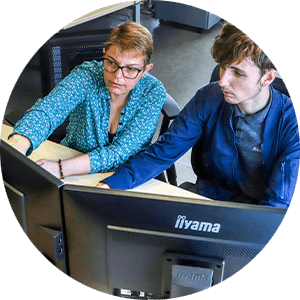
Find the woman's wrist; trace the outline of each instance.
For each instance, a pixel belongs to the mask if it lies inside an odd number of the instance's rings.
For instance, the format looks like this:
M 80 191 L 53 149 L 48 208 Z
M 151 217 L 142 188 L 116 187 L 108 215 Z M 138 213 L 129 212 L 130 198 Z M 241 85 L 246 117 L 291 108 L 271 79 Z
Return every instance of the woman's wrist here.
M 8 138 L 8 144 L 25 155 L 26 155 L 27 150 L 29 149 L 31 145 L 31 141 L 26 137 L 22 135 L 18 134 L 14 134 Z
M 60 177 L 63 180 L 62 176 L 65 177 L 75 175 L 80 175 L 89 174 L 90 172 L 90 160 L 88 155 L 84 154 L 64 161 L 60 160 L 60 164 L 58 160 L 58 162 Z

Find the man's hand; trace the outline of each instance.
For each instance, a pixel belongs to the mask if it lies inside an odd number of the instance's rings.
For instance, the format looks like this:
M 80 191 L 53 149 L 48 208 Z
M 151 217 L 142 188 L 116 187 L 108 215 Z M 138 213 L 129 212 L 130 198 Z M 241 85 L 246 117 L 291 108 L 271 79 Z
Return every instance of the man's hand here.
M 20 152 L 24 155 L 26 155 L 26 153 L 29 148 L 31 144 L 31 141 L 26 137 L 18 134 L 14 134 L 8 139 L 7 143 L 14 148 Z
M 97 187 L 105 189 L 110 189 L 110 186 L 108 184 L 101 182 L 100 182 L 95 186 Z

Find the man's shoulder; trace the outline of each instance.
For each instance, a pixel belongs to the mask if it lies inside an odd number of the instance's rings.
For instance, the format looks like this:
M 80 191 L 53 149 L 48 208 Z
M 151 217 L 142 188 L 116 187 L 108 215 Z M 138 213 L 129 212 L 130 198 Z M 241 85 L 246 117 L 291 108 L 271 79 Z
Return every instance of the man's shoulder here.
M 220 87 L 217 82 L 212 82 L 214 83 L 210 83 L 203 87 L 198 90 L 195 95 L 194 100 L 198 106 L 202 107 L 204 109 L 209 109 L 216 110 L 218 107 L 226 105 L 226 103 L 224 100 L 224 96 Z
M 282 114 L 290 114 L 294 115 L 295 113 L 293 105 L 291 98 L 272 87 L 273 102 L 276 109 L 281 111 Z
M 218 82 L 213 82 L 204 86 L 197 91 L 196 96 L 196 97 L 201 98 L 203 98 L 203 100 L 208 100 L 206 101 L 213 100 L 222 102 L 224 99 L 223 95 L 222 90 L 219 85 Z

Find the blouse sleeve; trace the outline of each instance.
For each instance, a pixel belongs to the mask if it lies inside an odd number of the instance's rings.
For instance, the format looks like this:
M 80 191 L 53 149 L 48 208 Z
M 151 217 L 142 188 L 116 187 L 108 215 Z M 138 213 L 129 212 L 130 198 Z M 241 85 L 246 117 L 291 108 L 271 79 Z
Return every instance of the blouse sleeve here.
M 83 101 L 91 83 L 91 75 L 86 71 L 81 68 L 77 68 L 62 81 L 44 98 L 38 99 L 36 103 L 25 113 L 23 118 L 17 122 L 12 133 L 12 134 L 20 134 L 27 137 L 31 142 L 31 146 L 26 155 L 30 155 L 32 151 L 39 147 L 39 145 L 47 139 L 53 132 L 67 117 L 71 111 L 75 109 L 77 105 Z

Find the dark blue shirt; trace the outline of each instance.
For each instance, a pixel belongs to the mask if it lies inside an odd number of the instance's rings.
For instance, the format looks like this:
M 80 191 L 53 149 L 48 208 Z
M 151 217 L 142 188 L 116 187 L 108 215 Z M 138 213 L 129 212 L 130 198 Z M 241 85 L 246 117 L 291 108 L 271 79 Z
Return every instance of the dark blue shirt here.
M 177 117 L 163 136 L 146 151 L 141 153 L 131 160 L 129 164 L 120 166 L 115 174 L 104 180 L 111 188 L 120 189 L 131 189 L 145 182 L 159 174 L 170 166 L 185 153 L 201 138 L 202 146 L 201 155 L 206 168 L 204 177 L 197 180 L 197 193 L 212 199 L 221 200 L 228 200 L 242 195 L 239 183 L 241 177 L 248 178 L 238 158 L 239 154 L 235 142 L 235 134 L 233 126 L 233 119 L 234 105 L 225 102 L 223 94 L 217 83 L 212 83 L 199 90 Z M 298 125 L 291 99 L 277 91 L 271 85 L 272 98 L 270 107 L 265 122 L 261 147 L 262 153 L 262 176 L 265 186 L 265 190 L 261 199 L 253 199 L 253 204 L 257 204 L 285 208 L 289 206 L 296 184 L 299 166 L 300 150 Z
M 267 107 L 258 113 L 251 115 L 246 115 L 242 113 L 237 105 L 234 108 L 234 120 L 235 142 L 238 152 L 238 158 L 240 161 L 239 167 L 243 169 L 239 172 L 245 176 L 238 178 L 238 184 L 243 193 L 247 196 L 258 201 L 264 197 L 265 187 L 263 176 L 263 162 L 261 145 L 263 141 L 263 133 L 266 117 L 272 101 L 269 101 Z

